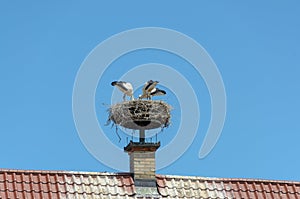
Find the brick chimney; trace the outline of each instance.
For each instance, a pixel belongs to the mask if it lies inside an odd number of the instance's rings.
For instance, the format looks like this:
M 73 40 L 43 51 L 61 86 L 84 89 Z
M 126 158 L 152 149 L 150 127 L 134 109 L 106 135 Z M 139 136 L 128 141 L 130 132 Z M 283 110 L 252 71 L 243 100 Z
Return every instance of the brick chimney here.
M 155 166 L 155 154 L 156 150 L 160 147 L 160 142 L 156 143 L 135 142 L 131 141 L 130 142 L 124 149 L 129 155 L 130 159 L 130 171 L 133 175 L 135 183 L 135 186 L 150 187 L 156 187 Z

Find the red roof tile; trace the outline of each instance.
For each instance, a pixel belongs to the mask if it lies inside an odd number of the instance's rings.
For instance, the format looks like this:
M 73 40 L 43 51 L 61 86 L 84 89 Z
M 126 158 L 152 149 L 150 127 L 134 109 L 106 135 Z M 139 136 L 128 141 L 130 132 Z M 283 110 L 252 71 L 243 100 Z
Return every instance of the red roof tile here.
M 133 179 L 130 174 L 126 173 L 81 172 L 59 171 L 44 171 L 16 170 L 0 169 L 0 199 L 58 199 L 62 198 L 75 199 L 80 199 L 91 198 L 95 199 L 102 198 L 142 198 L 140 199 L 151 198 L 247 198 L 260 199 L 264 198 L 271 199 L 300 199 L 300 182 L 278 181 L 265 180 L 243 179 L 211 178 L 184 176 L 157 175 L 157 188 L 159 195 L 137 195 Z

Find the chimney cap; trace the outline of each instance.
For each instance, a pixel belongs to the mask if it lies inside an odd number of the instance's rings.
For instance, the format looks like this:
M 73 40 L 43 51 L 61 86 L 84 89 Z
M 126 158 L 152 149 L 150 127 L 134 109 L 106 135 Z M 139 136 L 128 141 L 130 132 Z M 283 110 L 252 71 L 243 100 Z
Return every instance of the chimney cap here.
M 124 146 L 124 151 L 128 152 L 141 151 L 146 151 L 153 152 L 157 150 L 160 146 L 160 142 L 154 143 L 148 143 L 136 142 L 130 141 L 130 142 L 125 148 Z

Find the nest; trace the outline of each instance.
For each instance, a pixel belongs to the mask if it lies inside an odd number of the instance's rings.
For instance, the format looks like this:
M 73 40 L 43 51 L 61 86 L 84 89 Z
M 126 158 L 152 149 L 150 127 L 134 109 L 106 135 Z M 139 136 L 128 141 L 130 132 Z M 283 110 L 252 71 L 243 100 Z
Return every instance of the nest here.
M 171 114 L 170 115 L 171 106 L 166 103 L 162 101 L 148 100 L 133 100 L 131 101 L 124 101 L 124 102 L 112 105 L 109 109 L 109 116 L 108 121 L 113 121 L 117 125 L 130 129 L 144 129 L 146 130 L 158 128 L 164 128 L 169 126 Z

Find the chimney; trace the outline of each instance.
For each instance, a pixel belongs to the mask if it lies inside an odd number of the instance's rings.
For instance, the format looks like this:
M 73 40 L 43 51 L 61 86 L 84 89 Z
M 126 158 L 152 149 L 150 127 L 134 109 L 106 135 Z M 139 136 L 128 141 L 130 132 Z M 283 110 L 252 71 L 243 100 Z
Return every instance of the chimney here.
M 130 159 L 130 171 L 133 175 L 136 188 L 137 187 L 156 187 L 155 166 L 155 154 L 156 150 L 160 147 L 160 142 L 156 143 L 135 142 L 131 141 L 130 142 L 124 149 L 129 155 Z

